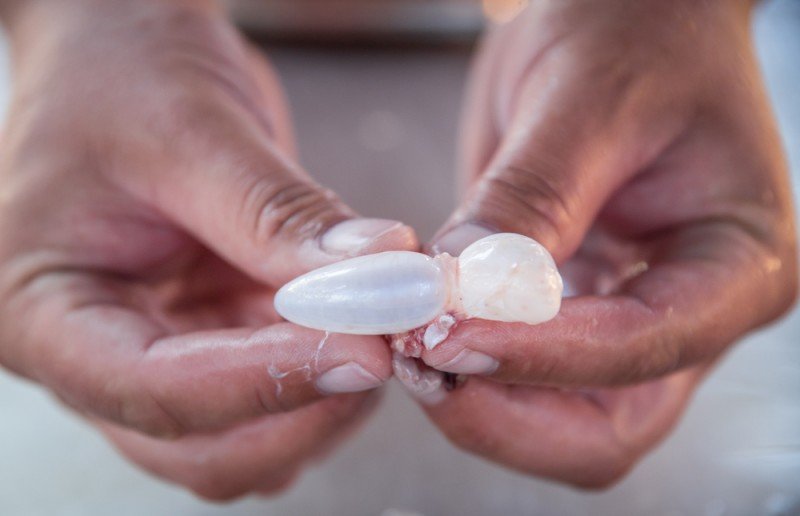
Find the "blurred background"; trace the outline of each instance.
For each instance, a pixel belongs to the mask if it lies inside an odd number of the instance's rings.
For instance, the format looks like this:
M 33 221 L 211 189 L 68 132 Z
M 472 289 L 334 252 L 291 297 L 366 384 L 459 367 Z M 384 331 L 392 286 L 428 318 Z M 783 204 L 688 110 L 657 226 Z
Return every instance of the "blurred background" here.
M 443 439 L 396 384 L 389 387 L 382 405 L 363 431 L 325 462 L 314 467 L 288 492 L 276 499 L 250 498 L 227 506 L 204 503 L 182 490 L 152 479 L 120 458 L 100 436 L 38 388 L 0 371 L 0 515 L 251 515 L 375 515 L 379 516 L 516 514 L 569 515 L 800 515 L 800 312 L 796 310 L 778 324 L 750 336 L 736 346 L 700 390 L 678 429 L 619 485 L 603 493 L 585 493 L 518 475 L 456 450 Z M 423 237 L 430 236 L 454 206 L 453 153 L 460 98 L 469 60 L 468 38 L 481 16 L 446 1 L 429 14 L 448 22 L 432 27 L 418 11 L 396 12 L 394 26 L 377 28 L 424 38 L 430 45 L 368 47 L 294 45 L 288 42 L 266 44 L 267 50 L 281 74 L 292 105 L 304 165 L 365 215 L 402 219 L 416 228 Z M 800 188 L 800 2 L 796 0 L 764 1 L 756 20 L 757 46 L 793 173 L 796 193 Z M 10 85 L 6 44 L 0 39 L 0 114 L 5 113 Z M 241 0 L 234 11 L 254 30 L 270 29 L 274 17 L 257 18 Z M 315 28 L 297 24 L 306 17 L 284 10 L 283 26 L 302 31 Z M 353 28 L 375 28 L 368 18 L 343 20 Z

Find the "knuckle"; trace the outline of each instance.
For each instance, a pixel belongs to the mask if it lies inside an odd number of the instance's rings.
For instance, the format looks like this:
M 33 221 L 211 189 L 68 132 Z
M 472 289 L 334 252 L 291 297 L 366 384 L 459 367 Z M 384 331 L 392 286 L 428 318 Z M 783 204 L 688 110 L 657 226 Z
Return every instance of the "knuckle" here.
M 200 462 L 192 462 L 187 468 L 181 483 L 197 495 L 206 500 L 217 502 L 225 502 L 234 500 L 255 491 L 265 495 L 280 493 L 290 487 L 297 478 L 296 469 L 288 465 L 285 470 L 279 466 L 281 461 L 268 468 L 261 467 L 253 469 L 237 461 L 236 457 L 230 452 L 221 452 L 217 450 L 209 452 Z
M 798 278 L 796 270 L 787 283 L 786 290 L 784 297 L 783 305 L 781 309 L 781 313 L 785 313 L 793 307 L 794 307 L 797 302 L 800 291 L 800 286 L 798 286 Z
M 158 20 L 148 17 L 142 17 L 138 22 L 139 27 L 143 28 L 160 27 L 167 27 L 171 33 L 178 34 L 190 34 L 196 37 L 196 41 L 205 41 L 218 39 L 217 33 L 213 19 L 209 13 L 193 10 L 189 10 L 176 7 L 159 12 Z M 154 55 L 163 55 L 165 50 L 162 45 L 151 45 Z
M 287 491 L 298 481 L 295 475 L 290 477 L 283 477 L 274 481 L 272 481 L 267 484 L 261 486 L 257 490 L 260 495 L 267 496 L 275 496 Z
M 140 387 L 124 388 L 118 386 L 113 389 L 115 393 L 107 398 L 117 400 L 117 405 L 115 409 L 115 418 L 120 424 L 137 430 L 152 437 L 164 439 L 174 439 L 186 434 L 186 430 L 180 422 L 179 418 L 163 404 L 159 403 L 156 397 L 146 389 Z
M 329 191 L 318 187 L 309 182 L 296 179 L 271 180 L 256 175 L 251 184 L 246 187 L 241 217 L 246 227 L 250 227 L 256 245 L 264 246 L 273 240 L 289 236 L 302 239 L 314 237 L 324 230 L 329 220 L 345 217 L 339 213 L 338 199 Z
M 591 454 L 572 471 L 565 481 L 578 488 L 588 490 L 600 490 L 609 488 L 624 478 L 635 462 L 635 457 L 627 448 L 617 445 L 605 446 Z
M 628 372 L 615 375 L 620 384 L 628 384 L 663 376 L 678 369 L 683 362 L 682 350 L 691 347 L 684 339 L 671 335 L 665 335 L 658 338 L 640 338 L 631 348 L 633 352 L 629 354 L 630 360 L 628 365 L 624 370 Z M 623 371 L 615 367 L 614 371 Z
M 186 487 L 198 496 L 206 500 L 221 502 L 233 500 L 247 493 L 249 489 L 242 480 L 241 475 L 232 474 L 232 467 L 241 466 L 231 452 L 224 452 L 225 448 L 221 448 L 212 444 L 208 448 L 192 457 L 184 457 L 180 472 L 175 480 Z
M 502 451 L 503 447 L 501 440 L 494 437 L 477 423 L 463 422 L 457 427 L 443 429 L 449 440 L 456 446 L 465 451 L 488 457 L 505 457 L 505 462 L 529 474 L 556 479 L 580 489 L 589 490 L 600 490 L 608 488 L 623 479 L 634 463 L 635 457 L 631 450 L 621 445 L 603 441 L 587 450 L 576 460 L 565 460 L 555 464 L 545 464 L 535 461 L 531 462 L 516 456 L 510 456 Z
M 119 422 L 127 427 L 132 428 L 151 437 L 172 440 L 184 435 L 185 432 L 168 417 L 165 417 L 161 410 L 155 409 L 147 405 L 136 402 L 134 403 L 121 404 Z
M 296 476 L 282 476 L 261 485 L 256 485 L 251 483 L 233 482 L 227 478 L 231 475 L 216 473 L 202 473 L 194 474 L 189 478 L 184 483 L 195 495 L 207 501 L 223 503 L 233 501 L 254 492 L 264 496 L 274 496 L 286 491 L 296 482 Z
M 226 138 L 231 126 L 238 127 L 243 123 L 248 125 L 253 124 L 269 136 L 274 136 L 274 125 L 269 109 L 265 109 L 263 94 L 259 85 L 247 71 L 250 63 L 244 42 L 240 42 L 245 51 L 224 54 L 190 51 L 167 52 L 160 60 L 165 72 L 176 78 L 174 89 L 167 91 L 162 110 L 167 116 L 160 118 L 169 130 L 169 134 L 176 138 L 190 138 L 193 143 L 202 143 L 210 137 Z M 272 82 L 278 82 L 266 71 L 262 87 L 276 89 Z M 188 133 L 186 127 L 193 128 Z
M 203 475 L 197 475 L 187 483 L 187 487 L 200 498 L 213 502 L 225 502 L 232 501 L 243 496 L 248 493 L 249 489 L 242 488 L 229 483 L 215 475 L 201 474 Z
M 778 296 L 778 304 L 776 317 L 783 315 L 791 309 L 797 302 L 800 291 L 800 286 L 798 276 L 798 268 L 797 253 L 796 250 L 789 254 L 789 258 L 782 261 L 785 263 L 783 274 L 784 277 L 780 284 L 781 290 Z
M 512 164 L 507 166 L 499 173 L 488 176 L 481 193 L 482 203 L 496 213 L 514 215 L 502 223 L 518 228 L 522 233 L 532 233 L 544 238 L 565 234 L 571 226 L 574 219 L 563 182 L 559 180 L 560 175 L 547 171 L 558 169 L 557 165 L 526 159 L 523 164 Z M 519 217 L 520 212 L 526 215 Z
M 270 369 L 269 374 L 274 377 L 274 383 L 264 383 L 254 386 L 254 395 L 256 399 L 260 410 L 265 414 L 274 414 L 288 412 L 295 408 L 286 391 L 295 386 L 288 383 L 295 380 L 292 378 L 287 378 L 291 373 L 273 373 Z
M 596 491 L 608 489 L 623 479 L 628 471 L 628 467 L 617 467 L 615 470 L 613 467 L 606 470 L 597 472 L 577 478 L 570 483 L 577 488 L 589 491 Z
M 215 132 L 231 118 L 230 110 L 219 98 L 218 94 L 207 87 L 197 87 L 190 90 L 175 92 L 165 101 L 165 105 L 163 110 L 164 116 L 158 118 L 164 125 L 161 130 L 173 141 L 186 144 L 193 144 L 198 140 L 213 138 Z M 192 131 L 186 131 L 187 126 Z
M 454 445 L 463 450 L 483 455 L 492 456 L 492 450 L 497 448 L 496 439 L 478 422 L 471 419 L 463 418 L 459 418 L 458 424 L 451 426 L 446 426 L 444 431 L 448 438 Z

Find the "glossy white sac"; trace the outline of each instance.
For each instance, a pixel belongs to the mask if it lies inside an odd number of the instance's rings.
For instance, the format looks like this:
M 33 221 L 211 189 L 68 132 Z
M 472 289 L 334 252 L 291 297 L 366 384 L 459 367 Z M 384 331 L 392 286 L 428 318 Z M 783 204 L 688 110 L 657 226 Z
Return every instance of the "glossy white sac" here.
M 292 281 L 279 290 L 275 298 L 275 308 L 280 315 L 289 321 L 312 328 L 339 333 L 379 335 L 401 333 L 427 325 L 445 314 L 453 314 L 455 319 L 480 318 L 505 322 L 541 323 L 554 317 L 559 310 L 563 285 L 555 264 L 547 250 L 536 241 L 521 235 L 505 233 L 492 235 L 477 241 L 465 249 L 457 260 L 445 254 L 431 258 L 423 254 L 404 251 L 392 251 L 345 260 L 310 272 Z
M 444 275 L 435 259 L 423 254 L 405 251 L 392 251 L 352 258 L 317 269 L 295 279 L 279 290 L 274 301 L 277 312 L 287 320 L 306 327 L 340 333 L 381 335 L 401 332 L 424 325 L 445 309 L 448 290 Z

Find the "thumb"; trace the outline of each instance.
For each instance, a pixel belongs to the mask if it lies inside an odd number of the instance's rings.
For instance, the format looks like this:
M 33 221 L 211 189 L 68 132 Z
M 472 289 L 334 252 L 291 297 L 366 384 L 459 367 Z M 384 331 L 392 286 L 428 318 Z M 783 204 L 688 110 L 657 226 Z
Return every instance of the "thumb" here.
M 447 252 L 456 257 L 467 246 L 476 240 L 495 232 L 512 232 L 530 236 L 544 245 L 560 263 L 576 250 L 600 209 L 622 179 L 622 174 L 610 164 L 607 156 L 597 159 L 590 151 L 591 142 L 575 142 L 557 137 L 546 137 L 547 129 L 543 126 L 530 129 L 525 136 L 514 141 L 506 139 L 488 165 L 468 191 L 464 201 L 434 238 L 431 250 L 438 253 Z
M 511 232 L 530 236 L 544 245 L 559 262 L 570 256 L 581 242 L 596 213 L 596 208 L 605 193 L 597 190 L 591 193 L 594 199 L 589 199 L 581 193 L 589 179 L 575 174 L 560 174 L 532 162 L 522 162 L 499 166 L 486 172 L 468 193 L 466 199 L 435 237 L 431 249 L 436 253 L 447 252 L 457 257 L 464 248 L 479 239 L 497 232 Z
M 307 173 L 286 156 L 268 139 L 244 135 L 232 142 L 216 139 L 213 150 L 200 150 L 200 166 L 194 168 L 191 173 L 169 173 L 157 180 L 159 208 L 209 248 L 250 275 L 274 286 L 278 286 L 306 271 L 351 256 L 398 249 L 417 250 L 418 244 L 414 231 L 402 223 L 392 220 L 359 217 L 332 192 L 315 183 Z
M 600 211 L 614 192 L 655 158 L 672 137 L 673 125 L 660 123 L 649 128 L 643 121 L 652 119 L 652 109 L 641 106 L 641 95 L 621 96 L 612 87 L 587 90 L 585 80 L 553 81 L 549 74 L 534 74 L 522 83 L 514 100 L 505 108 L 498 108 L 509 116 L 494 116 L 493 101 L 485 95 L 474 94 L 469 98 L 462 128 L 461 150 L 464 176 L 474 178 L 463 202 L 428 246 L 433 251 L 457 255 L 473 241 L 494 232 L 516 232 L 539 240 L 561 263 L 575 251 Z M 485 159 L 476 159 L 476 149 L 481 149 Z

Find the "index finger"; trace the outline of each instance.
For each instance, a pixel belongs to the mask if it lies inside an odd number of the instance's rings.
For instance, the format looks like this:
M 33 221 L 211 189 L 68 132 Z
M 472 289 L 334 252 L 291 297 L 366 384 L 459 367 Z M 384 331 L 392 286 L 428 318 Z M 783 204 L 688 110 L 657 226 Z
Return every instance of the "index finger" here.
M 795 264 L 781 260 L 743 231 L 725 223 L 714 222 L 684 230 L 673 236 L 670 250 L 650 264 L 650 270 L 622 284 L 615 294 L 606 296 L 590 295 L 564 299 L 560 314 L 549 322 L 536 326 L 468 320 L 458 325 L 450 337 L 434 349 L 424 351 L 423 358 L 428 365 L 443 371 L 465 374 L 482 374 L 503 382 L 564 386 L 615 385 L 641 382 L 718 355 L 734 340 L 746 332 L 780 315 L 791 303 L 796 287 L 792 281 Z
M 10 311 L 25 314 L 13 323 L 21 339 L 7 349 L 6 364 L 17 372 L 45 384 L 70 405 L 79 410 L 153 435 L 174 437 L 185 433 L 218 429 L 264 414 L 288 411 L 336 393 L 356 392 L 378 387 L 391 376 L 389 351 L 381 337 L 329 334 L 283 322 L 260 328 L 238 328 L 175 334 L 155 316 L 134 305 L 88 273 L 55 272 L 25 290 L 25 301 L 15 297 L 10 303 L 28 305 L 28 312 Z

